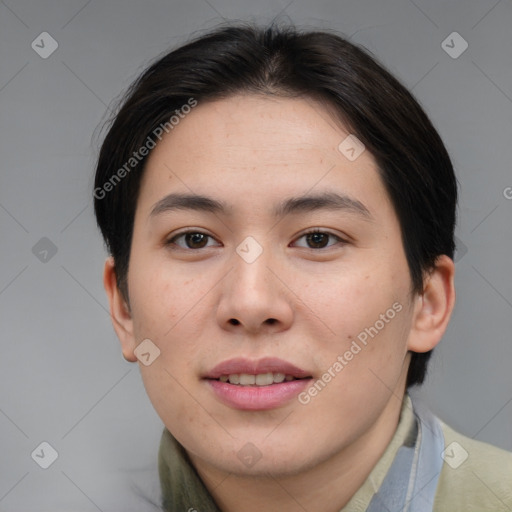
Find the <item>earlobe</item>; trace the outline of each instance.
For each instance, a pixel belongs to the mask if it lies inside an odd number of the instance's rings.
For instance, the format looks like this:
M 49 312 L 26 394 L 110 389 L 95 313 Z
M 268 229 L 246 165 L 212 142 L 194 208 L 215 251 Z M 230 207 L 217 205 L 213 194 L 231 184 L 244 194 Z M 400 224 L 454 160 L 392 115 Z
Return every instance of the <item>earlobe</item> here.
M 128 361 L 133 362 L 137 361 L 134 351 L 136 346 L 133 331 L 133 322 L 129 308 L 124 298 L 117 285 L 116 272 L 113 257 L 108 257 L 105 263 L 103 279 L 104 286 L 109 302 L 111 319 L 113 324 L 114 329 L 120 341 L 124 358 Z
M 417 296 L 411 330 L 408 342 L 408 350 L 420 353 L 426 352 L 432 349 L 438 344 L 447 328 L 455 302 L 455 296 L 454 279 L 455 267 L 452 259 L 445 255 L 441 255 L 437 260 L 435 267 L 426 279 L 423 293 Z

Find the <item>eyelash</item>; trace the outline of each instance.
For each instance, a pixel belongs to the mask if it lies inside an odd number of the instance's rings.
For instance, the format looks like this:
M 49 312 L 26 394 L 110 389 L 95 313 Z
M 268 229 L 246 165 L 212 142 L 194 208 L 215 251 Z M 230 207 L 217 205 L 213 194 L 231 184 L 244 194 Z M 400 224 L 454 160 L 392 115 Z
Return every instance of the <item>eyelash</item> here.
M 165 246 L 177 246 L 179 249 L 193 251 L 198 251 L 204 248 L 207 248 L 208 246 L 197 249 L 192 248 L 188 247 L 182 247 L 176 244 L 176 240 L 177 240 L 187 235 L 194 234 L 200 234 L 213 239 L 211 235 L 199 230 L 188 230 L 175 235 L 165 242 Z M 335 239 L 339 243 L 345 244 L 348 242 L 337 235 L 327 231 L 325 231 L 317 228 L 306 232 L 299 236 L 296 240 L 299 240 L 309 235 L 317 234 L 317 233 L 325 235 Z M 307 247 L 301 247 L 314 251 L 319 251 L 327 249 L 337 244 L 331 244 L 324 247 L 319 248 Z

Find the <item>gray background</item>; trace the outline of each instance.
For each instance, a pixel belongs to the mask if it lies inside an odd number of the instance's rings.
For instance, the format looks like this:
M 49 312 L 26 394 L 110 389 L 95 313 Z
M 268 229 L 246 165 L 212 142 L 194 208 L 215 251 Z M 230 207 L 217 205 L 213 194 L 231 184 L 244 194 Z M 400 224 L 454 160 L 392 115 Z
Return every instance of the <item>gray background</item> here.
M 432 118 L 451 153 L 461 187 L 458 233 L 457 275 L 458 303 L 448 332 L 432 361 L 429 381 L 419 393 L 440 417 L 463 434 L 512 450 L 512 282 L 509 263 L 512 246 L 512 130 L 512 0 L 386 0 L 248 1 L 218 0 L 162 1 L 0 0 L 0 230 L 0 323 L 2 336 L 0 358 L 0 511 L 136 511 L 152 509 L 137 497 L 131 486 L 136 483 L 145 495 L 158 499 L 156 456 L 162 426 L 143 389 L 137 366 L 125 363 L 111 325 L 101 279 L 105 252 L 92 213 L 92 174 L 98 145 L 90 138 L 114 100 L 152 59 L 162 52 L 183 42 L 193 33 L 212 27 L 224 19 L 253 19 L 264 23 L 278 16 L 303 26 L 334 28 L 369 49 L 412 90 Z M 46 471 L 35 463 L 30 454 L 44 440 L 57 450 L 59 457 Z M 58 49 L 44 60 L 30 45 L 45 30 L 58 42 Z M 455 30 L 467 41 L 469 48 L 454 60 L 441 44 Z M 461 45 L 447 41 L 457 51 Z

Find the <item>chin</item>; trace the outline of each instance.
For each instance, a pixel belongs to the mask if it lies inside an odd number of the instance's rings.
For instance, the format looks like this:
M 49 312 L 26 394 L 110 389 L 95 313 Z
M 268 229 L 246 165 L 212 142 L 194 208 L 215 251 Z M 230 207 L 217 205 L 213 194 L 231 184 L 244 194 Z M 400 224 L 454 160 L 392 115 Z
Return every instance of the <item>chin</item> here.
M 308 461 L 302 456 L 298 458 L 292 454 L 287 458 L 284 458 L 271 451 L 261 452 L 261 458 L 248 463 L 240 462 L 237 452 L 233 455 L 236 459 L 235 463 L 232 458 L 224 461 L 223 467 L 219 468 L 227 472 L 233 473 L 239 476 L 252 477 L 267 477 L 270 475 L 275 478 L 284 478 L 293 476 L 307 470 L 314 465 L 313 461 Z M 216 459 L 217 466 L 220 459 Z
M 251 436 L 245 436 L 235 441 L 235 445 L 226 449 L 221 455 L 209 454 L 210 462 L 223 470 L 237 474 L 241 476 L 264 477 L 270 474 L 274 477 L 283 477 L 292 476 L 312 468 L 322 458 L 313 452 L 314 448 L 310 443 L 305 451 L 305 443 L 297 441 L 290 443 L 292 439 L 288 438 L 289 443 L 285 444 L 286 439 L 281 439 L 277 437 L 271 441 L 269 440 L 259 442 L 255 439 L 252 443 Z M 220 467 L 219 462 L 224 467 Z

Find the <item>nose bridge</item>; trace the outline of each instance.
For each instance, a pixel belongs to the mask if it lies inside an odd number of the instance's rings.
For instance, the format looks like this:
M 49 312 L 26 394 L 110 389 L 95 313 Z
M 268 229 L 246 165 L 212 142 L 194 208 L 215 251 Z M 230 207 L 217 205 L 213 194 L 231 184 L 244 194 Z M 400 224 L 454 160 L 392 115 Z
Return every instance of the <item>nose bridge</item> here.
M 268 267 L 272 265 L 272 252 L 267 242 L 265 247 L 252 236 L 247 236 L 236 248 L 233 257 L 234 268 L 233 277 L 236 286 L 248 291 L 252 290 L 252 294 L 259 293 L 269 293 L 271 284 Z
M 241 326 L 251 331 L 256 331 L 266 326 L 272 325 L 274 329 L 282 328 L 290 322 L 292 317 L 291 308 L 279 282 L 273 274 L 276 273 L 276 259 L 271 248 L 259 243 L 254 237 L 248 237 L 237 246 L 232 258 L 232 269 L 223 288 L 218 311 L 220 323 L 225 327 Z

